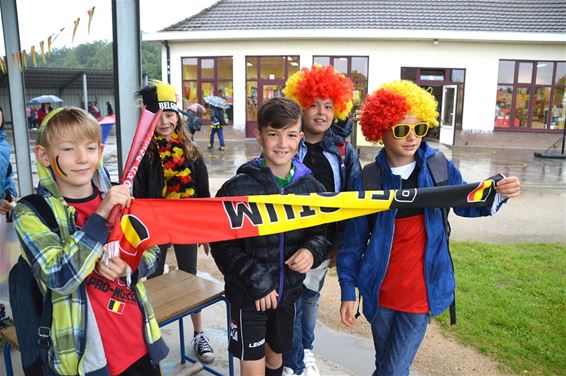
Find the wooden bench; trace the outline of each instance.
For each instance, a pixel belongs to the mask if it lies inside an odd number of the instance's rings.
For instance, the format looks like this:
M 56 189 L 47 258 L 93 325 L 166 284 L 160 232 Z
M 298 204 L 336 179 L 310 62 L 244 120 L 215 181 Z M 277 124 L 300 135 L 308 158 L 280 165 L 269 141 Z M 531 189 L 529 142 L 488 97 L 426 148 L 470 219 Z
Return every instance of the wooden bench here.
M 144 282 L 160 328 L 178 320 L 179 326 L 181 361 L 184 365 L 187 360 L 193 363 L 198 361 L 188 356 L 185 349 L 183 318 L 218 302 L 225 302 L 227 314 L 227 340 L 230 332 L 230 310 L 221 284 L 181 271 L 177 270 L 146 281 Z M 12 376 L 13 372 L 10 355 L 10 348 L 19 349 L 15 327 L 9 327 L 0 331 L 0 335 L 6 339 L 4 346 L 4 359 L 7 376 Z M 234 375 L 232 354 L 228 353 L 229 374 Z M 203 363 L 202 367 L 209 372 L 216 375 L 223 375 Z

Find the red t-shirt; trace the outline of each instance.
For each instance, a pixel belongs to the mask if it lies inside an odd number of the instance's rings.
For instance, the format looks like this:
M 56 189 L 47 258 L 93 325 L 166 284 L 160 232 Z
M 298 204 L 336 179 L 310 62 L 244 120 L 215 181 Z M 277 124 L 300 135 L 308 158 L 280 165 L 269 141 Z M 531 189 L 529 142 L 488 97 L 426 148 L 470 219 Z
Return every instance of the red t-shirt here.
M 417 215 L 408 217 L 396 219 L 393 241 L 389 263 L 385 278 L 381 286 L 379 298 L 379 305 L 394 310 L 412 313 L 427 313 L 429 309 L 424 276 L 424 256 L 427 239 L 426 230 L 424 222 L 424 215 Z
M 144 339 L 143 330 L 143 317 L 133 290 L 127 287 L 125 283 L 120 279 L 113 281 L 107 279 L 93 271 L 85 281 L 87 294 L 95 316 L 98 329 L 100 333 L 109 370 L 111 375 L 118 375 L 148 352 Z M 67 203 L 76 209 L 76 223 L 78 227 L 82 227 L 88 218 L 98 207 L 102 200 L 101 194 L 95 191 L 92 196 L 82 199 L 65 199 Z

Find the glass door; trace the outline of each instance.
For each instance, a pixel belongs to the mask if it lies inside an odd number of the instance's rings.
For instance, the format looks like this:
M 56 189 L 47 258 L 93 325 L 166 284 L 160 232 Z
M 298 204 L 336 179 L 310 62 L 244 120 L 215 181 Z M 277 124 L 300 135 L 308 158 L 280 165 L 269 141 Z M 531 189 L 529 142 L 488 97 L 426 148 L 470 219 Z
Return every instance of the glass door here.
M 443 144 L 454 145 L 454 136 L 455 120 L 457 97 L 457 85 L 444 85 L 442 95 L 442 106 L 440 120 L 440 133 L 439 142 Z

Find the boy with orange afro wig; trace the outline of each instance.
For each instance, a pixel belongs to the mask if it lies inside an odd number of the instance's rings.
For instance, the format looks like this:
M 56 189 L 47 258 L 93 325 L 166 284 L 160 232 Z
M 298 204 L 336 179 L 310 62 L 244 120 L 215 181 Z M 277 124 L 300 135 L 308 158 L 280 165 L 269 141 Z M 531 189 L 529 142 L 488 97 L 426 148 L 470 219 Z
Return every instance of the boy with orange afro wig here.
M 455 280 L 448 245 L 448 238 L 441 209 L 399 209 L 377 213 L 374 218 L 361 217 L 346 221 L 345 230 L 348 235 L 347 242 L 337 257 L 338 273 L 342 297 L 340 312 L 342 322 L 349 327 L 354 325 L 355 293 L 356 286 L 363 299 L 363 313 L 371 325 L 376 354 L 374 375 L 408 375 L 411 364 L 424 336 L 429 318 L 443 312 L 454 300 Z M 368 97 L 361 116 L 362 132 L 368 141 L 383 141 L 384 147 L 375 159 L 381 173 L 371 177 L 380 180 L 382 190 L 431 187 L 435 184 L 427 162 L 437 152 L 423 140 L 430 126 L 438 125 L 435 98 L 427 91 L 409 81 L 398 80 L 383 85 Z M 515 177 L 501 179 L 496 185 L 497 194 L 492 208 L 455 208 L 455 214 L 468 217 L 488 216 L 498 211 L 503 203 L 519 194 L 519 180 Z M 451 161 L 446 160 L 448 185 L 464 184 L 461 174 Z M 355 181 L 356 189 L 362 191 L 364 187 L 361 174 Z
M 338 72 L 331 66 L 314 65 L 310 68 L 304 68 L 289 78 L 283 91 L 285 95 L 299 103 L 302 110 L 302 128 L 304 136 L 296 156 L 313 172 L 314 177 L 322 183 L 328 192 L 338 192 L 351 190 L 355 175 L 360 173 L 360 163 L 353 146 L 345 140 L 352 133 L 352 122 L 347 118 L 353 106 L 353 85 L 349 78 Z M 303 293 L 296 305 L 296 314 L 293 338 L 293 348 L 284 354 L 284 375 L 306 375 L 320 375 L 312 352 L 318 308 L 318 303 L 326 272 L 337 251 L 341 249 L 344 238 L 343 223 L 328 226 L 327 237 L 330 242 L 329 257 L 322 265 L 308 272 L 303 284 Z

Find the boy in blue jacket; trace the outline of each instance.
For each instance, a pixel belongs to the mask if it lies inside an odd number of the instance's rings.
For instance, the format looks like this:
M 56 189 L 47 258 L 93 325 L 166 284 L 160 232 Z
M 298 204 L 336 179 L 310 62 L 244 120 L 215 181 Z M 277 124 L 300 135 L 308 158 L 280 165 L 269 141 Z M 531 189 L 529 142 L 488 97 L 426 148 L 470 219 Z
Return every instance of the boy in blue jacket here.
M 313 171 L 313 176 L 323 184 L 327 192 L 338 192 L 352 190 L 354 178 L 361 170 L 359 159 L 352 144 L 345 140 L 351 134 L 353 125 L 348 116 L 352 107 L 353 85 L 349 78 L 338 72 L 331 66 L 314 65 L 310 68 L 304 68 L 289 78 L 283 94 L 299 103 L 302 108 L 302 126 L 304 137 L 299 146 L 297 158 Z M 294 375 L 315 376 L 320 375 L 313 353 L 314 331 L 316 325 L 320 295 L 326 273 L 335 254 L 341 249 L 344 236 L 343 222 L 327 225 L 327 238 L 331 244 L 329 257 L 318 267 L 308 272 L 303 285 L 303 292 L 297 304 L 293 341 L 293 348 L 284 354 L 284 376 Z
M 448 239 L 440 209 L 400 209 L 378 213 L 373 221 L 366 216 L 349 220 L 346 225 L 347 241 L 337 258 L 338 273 L 342 296 L 340 312 L 342 322 L 349 327 L 354 325 L 355 291 L 356 286 L 363 299 L 363 313 L 371 325 L 376 354 L 374 375 L 407 375 L 424 335 L 430 317 L 440 314 L 453 303 L 455 286 L 454 273 L 448 248 Z M 383 190 L 433 187 L 434 183 L 426 161 L 436 153 L 423 139 L 430 126 L 438 125 L 437 103 L 430 93 L 409 81 L 395 81 L 383 85 L 367 98 L 361 119 L 363 135 L 370 141 L 383 141 L 384 147 L 375 159 L 381 170 L 381 186 Z M 497 194 L 492 207 L 453 209 L 457 215 L 469 217 L 489 216 L 495 213 L 507 199 L 518 196 L 520 190 L 518 177 L 507 177 L 498 182 L 495 187 Z M 452 162 L 448 161 L 448 185 L 464 184 L 461 174 Z M 357 190 L 364 190 L 361 175 L 356 178 Z

